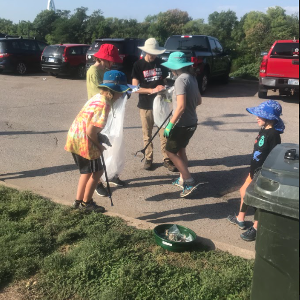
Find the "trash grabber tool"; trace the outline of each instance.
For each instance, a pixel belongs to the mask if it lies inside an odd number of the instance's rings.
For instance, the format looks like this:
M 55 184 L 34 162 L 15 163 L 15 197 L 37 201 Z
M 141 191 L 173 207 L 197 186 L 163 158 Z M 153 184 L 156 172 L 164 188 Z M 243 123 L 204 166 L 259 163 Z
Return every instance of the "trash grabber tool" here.
M 160 127 L 159 127 L 157 131 L 153 136 L 149 142 L 145 147 L 144 149 L 138 151 L 133 155 L 138 156 L 138 153 L 142 153 L 143 157 L 141 161 L 142 163 L 145 158 L 145 152 L 146 150 L 152 142 L 161 129 L 164 125 L 169 119 L 172 115 L 173 111 L 172 110 L 166 119 Z
M 106 166 L 103 153 L 101 155 L 102 163 L 105 175 L 107 185 L 108 195 L 110 199 L 111 203 L 111 206 L 114 206 L 112 199 L 112 195 L 110 186 L 108 178 Z M 110 147 L 112 146 L 107 136 L 100 133 L 98 133 L 98 139 L 100 143 L 103 143 L 109 146 Z
M 112 195 L 110 186 L 108 178 L 106 166 L 103 154 L 101 154 L 101 157 L 104 171 L 106 179 L 108 193 L 108 197 L 109 197 L 111 202 L 111 206 L 114 206 L 112 199 Z

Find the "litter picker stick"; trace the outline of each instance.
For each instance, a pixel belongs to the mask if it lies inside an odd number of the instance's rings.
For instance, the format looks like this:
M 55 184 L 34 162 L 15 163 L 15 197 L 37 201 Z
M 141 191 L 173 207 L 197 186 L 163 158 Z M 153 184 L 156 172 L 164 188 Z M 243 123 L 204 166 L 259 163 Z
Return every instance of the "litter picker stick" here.
M 108 178 L 106 166 L 103 154 L 101 154 L 101 157 L 104 171 L 106 179 L 108 193 L 108 197 L 109 197 L 111 202 L 111 206 L 114 206 L 112 199 L 112 195 L 110 186 Z
M 110 199 L 111 203 L 111 206 L 114 206 L 112 199 L 112 195 L 110 186 L 108 178 L 106 166 L 103 153 L 102 152 L 101 156 L 103 167 L 105 175 L 107 185 L 108 195 Z M 109 147 L 113 147 L 112 146 L 107 136 L 100 133 L 98 133 L 98 140 L 101 144 L 103 143 L 109 146 Z
M 144 149 L 140 150 L 135 153 L 135 156 L 137 156 L 139 152 L 143 154 L 143 159 L 141 161 L 142 163 L 145 158 L 145 152 L 146 150 L 152 142 L 161 129 L 164 125 L 169 119 L 172 115 L 173 111 L 172 110 L 166 119 L 160 127 L 159 127 L 157 131 L 153 136 L 149 142 L 145 147 Z

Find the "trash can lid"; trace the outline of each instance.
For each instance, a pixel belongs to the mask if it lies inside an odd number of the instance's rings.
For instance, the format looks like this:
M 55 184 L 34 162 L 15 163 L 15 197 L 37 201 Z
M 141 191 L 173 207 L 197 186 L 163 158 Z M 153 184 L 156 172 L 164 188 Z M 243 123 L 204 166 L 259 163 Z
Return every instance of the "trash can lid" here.
M 299 144 L 282 144 L 276 146 L 272 151 L 266 160 L 262 168 L 249 187 L 246 192 L 245 203 L 252 206 L 294 218 L 299 219 Z

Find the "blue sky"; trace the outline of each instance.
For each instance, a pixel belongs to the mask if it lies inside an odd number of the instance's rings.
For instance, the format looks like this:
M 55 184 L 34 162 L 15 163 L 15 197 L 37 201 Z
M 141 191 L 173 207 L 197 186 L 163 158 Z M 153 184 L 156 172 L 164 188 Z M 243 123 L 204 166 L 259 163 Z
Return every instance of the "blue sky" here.
M 232 0 L 223 1 L 191 0 L 138 0 L 140 1 L 132 0 L 101 0 L 54 0 L 57 9 L 74 11 L 74 9 L 82 6 L 90 8 L 88 12 L 90 14 L 95 10 L 101 9 L 106 17 L 114 17 L 126 19 L 132 18 L 142 22 L 147 15 L 155 15 L 160 12 L 164 12 L 170 9 L 179 9 L 188 12 L 193 19 L 203 18 L 207 20 L 208 15 L 215 11 L 219 11 L 231 9 L 237 12 L 238 17 L 242 17 L 246 13 L 253 10 L 260 11 L 265 11 L 268 7 L 277 5 L 285 8 L 289 14 L 299 12 L 299 4 L 297 0 L 254 0 L 250 1 Z M 13 0 L 10 2 L 6 0 L 0 0 L 0 18 L 9 19 L 16 23 L 20 20 L 33 21 L 36 15 L 47 7 L 48 0 Z

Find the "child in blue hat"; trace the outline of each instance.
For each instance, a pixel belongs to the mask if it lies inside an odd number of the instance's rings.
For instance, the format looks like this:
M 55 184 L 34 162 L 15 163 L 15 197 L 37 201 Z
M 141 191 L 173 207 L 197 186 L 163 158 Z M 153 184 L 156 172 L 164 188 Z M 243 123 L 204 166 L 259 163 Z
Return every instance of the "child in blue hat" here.
M 183 198 L 187 197 L 197 189 L 198 185 L 189 171 L 188 166 L 188 160 L 186 152 L 186 149 L 197 128 L 198 119 L 196 111 L 197 106 L 203 102 L 200 94 L 197 80 L 191 67 L 193 63 L 187 61 L 186 55 L 181 52 L 175 52 L 170 55 L 168 62 L 161 64 L 169 69 L 178 77 L 175 82 L 174 88 L 173 105 L 173 115 L 165 130 L 164 135 L 167 139 L 166 151 L 170 159 L 180 172 L 180 177 L 172 183 L 175 185 L 183 189 L 180 195 Z
M 261 168 L 272 149 L 279 144 L 281 144 L 281 135 L 285 129 L 285 125 L 280 117 L 282 113 L 282 107 L 277 101 L 269 100 L 262 103 L 258 107 L 247 108 L 248 112 L 256 116 L 258 124 L 261 128 L 260 132 L 255 141 L 253 153 L 250 168 L 250 173 L 244 184 L 240 190 L 241 198 L 240 212 L 239 212 L 238 216 L 234 215 L 229 215 L 227 219 L 233 224 L 237 225 L 242 230 L 246 229 L 245 222 L 245 218 L 248 207 L 244 202 L 244 198 L 246 193 L 246 190 L 252 181 L 255 173 Z M 241 235 L 241 238 L 246 241 L 253 241 L 256 239 L 256 235 L 258 223 L 256 213 L 254 225 Z
M 99 180 L 103 173 L 103 167 L 101 163 L 100 157 L 105 148 L 98 140 L 98 135 L 104 128 L 107 122 L 108 116 L 114 102 L 120 98 L 124 93 L 131 89 L 127 84 L 127 80 L 124 73 L 117 71 L 110 71 L 105 73 L 103 83 L 99 85 L 99 93 L 88 101 L 84 106 L 75 119 L 68 133 L 65 150 L 72 153 L 74 160 L 80 171 L 80 177 L 77 190 L 77 197 L 72 207 L 88 211 L 103 212 L 105 209 L 94 202 L 92 198 Z

